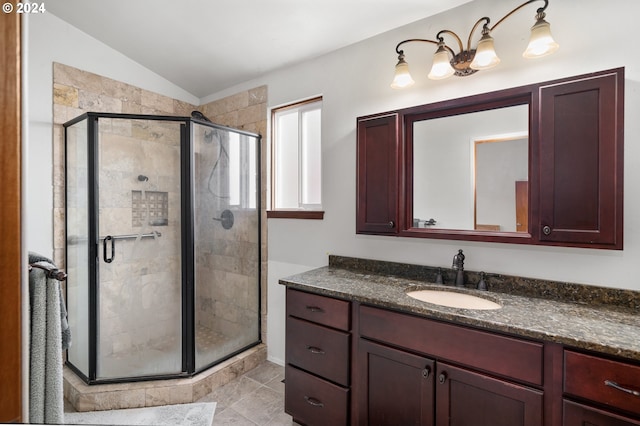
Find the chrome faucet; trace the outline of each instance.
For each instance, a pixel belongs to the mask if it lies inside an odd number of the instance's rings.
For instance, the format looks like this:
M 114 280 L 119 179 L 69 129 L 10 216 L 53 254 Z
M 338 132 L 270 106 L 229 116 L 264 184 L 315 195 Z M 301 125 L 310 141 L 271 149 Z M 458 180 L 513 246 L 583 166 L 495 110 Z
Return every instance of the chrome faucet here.
M 455 286 L 460 287 L 464 287 L 464 261 L 465 257 L 462 249 L 459 249 L 457 254 L 453 258 L 452 269 L 456 270 Z

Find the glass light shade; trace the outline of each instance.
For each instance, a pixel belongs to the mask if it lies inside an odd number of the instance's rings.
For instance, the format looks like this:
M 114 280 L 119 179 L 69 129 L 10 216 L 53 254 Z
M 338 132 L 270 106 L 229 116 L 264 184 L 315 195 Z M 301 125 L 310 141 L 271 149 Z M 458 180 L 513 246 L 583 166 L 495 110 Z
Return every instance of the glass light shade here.
M 531 29 L 531 35 L 529 43 L 523 55 L 526 58 L 534 58 L 548 55 L 554 52 L 559 48 L 559 44 L 554 41 L 550 29 L 550 24 L 542 18 L 537 20 L 537 21 Z
M 455 69 L 451 66 L 449 56 L 442 44 L 440 44 L 435 54 L 434 53 L 433 64 L 430 73 L 428 74 L 428 78 L 434 80 L 438 80 L 443 79 L 449 77 L 455 73 Z
M 499 64 L 500 60 L 495 51 L 493 38 L 488 34 L 484 34 L 479 41 L 474 58 L 470 65 L 471 68 L 477 70 L 482 70 L 491 68 Z
M 395 72 L 393 81 L 390 86 L 395 89 L 399 89 L 409 87 L 415 83 L 410 74 L 408 64 L 403 58 L 399 58 L 399 60 L 395 68 Z

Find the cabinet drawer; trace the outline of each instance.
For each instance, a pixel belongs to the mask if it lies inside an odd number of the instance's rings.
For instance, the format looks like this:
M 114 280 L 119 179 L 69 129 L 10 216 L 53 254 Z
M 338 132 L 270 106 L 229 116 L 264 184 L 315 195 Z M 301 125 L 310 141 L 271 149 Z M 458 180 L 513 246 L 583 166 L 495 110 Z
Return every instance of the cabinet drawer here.
M 346 425 L 348 420 L 348 412 L 349 390 L 323 380 L 299 370 L 287 364 L 285 368 L 285 411 L 292 416 L 295 421 L 309 426 L 318 425 Z
M 612 382 L 622 387 L 633 391 L 640 392 L 640 366 L 633 365 L 566 350 L 565 355 L 564 380 L 564 393 L 583 398 L 628 412 L 640 415 L 640 397 L 606 384 Z
M 294 290 L 288 288 L 287 293 L 286 308 L 288 316 L 293 316 L 311 321 L 331 327 L 347 331 L 350 329 L 350 302 L 317 295 Z
M 366 337 L 399 346 L 444 360 L 449 360 L 481 370 L 494 373 L 507 378 L 539 386 L 543 385 L 543 344 L 504 336 L 455 325 L 443 323 L 411 315 L 397 313 L 366 306 L 360 306 L 360 335 Z
M 563 426 L 640 426 L 640 421 L 635 420 L 591 407 L 565 400 L 563 402 Z
M 286 323 L 287 342 L 286 347 L 286 362 L 321 376 L 332 381 L 346 386 L 349 382 L 349 349 L 350 337 L 349 333 L 336 330 L 297 319 L 289 316 Z

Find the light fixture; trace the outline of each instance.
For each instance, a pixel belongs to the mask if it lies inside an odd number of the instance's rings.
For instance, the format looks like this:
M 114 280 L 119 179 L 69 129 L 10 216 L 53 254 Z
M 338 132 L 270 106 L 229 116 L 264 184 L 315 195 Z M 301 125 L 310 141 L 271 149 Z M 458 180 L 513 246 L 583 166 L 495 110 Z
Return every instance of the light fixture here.
M 410 39 L 404 40 L 397 44 L 396 49 L 398 56 L 392 88 L 404 88 L 413 85 L 414 81 L 409 72 L 409 66 L 405 60 L 404 51 L 400 49 L 401 45 L 411 42 L 424 42 L 438 45 L 433 58 L 433 64 L 428 77 L 435 80 L 447 78 L 452 75 L 461 76 L 468 76 L 478 71 L 491 68 L 499 64 L 500 60 L 495 51 L 491 32 L 507 18 L 525 6 L 536 1 L 544 1 L 544 6 L 537 9 L 536 21 L 531 30 L 530 41 L 523 55 L 526 58 L 533 58 L 545 56 L 556 51 L 559 46 L 552 38 L 550 30 L 550 24 L 543 18 L 547 17 L 544 12 L 548 6 L 549 0 L 529 0 L 509 12 L 494 25 L 489 28 L 490 18 L 486 17 L 480 18 L 474 25 L 470 32 L 465 50 L 462 40 L 455 32 L 445 29 L 437 33 L 436 37 L 437 41 L 426 39 Z M 472 37 L 478 26 L 483 23 L 482 35 L 475 48 L 471 47 Z M 457 53 L 444 42 L 444 35 L 451 35 L 457 42 L 459 51 Z

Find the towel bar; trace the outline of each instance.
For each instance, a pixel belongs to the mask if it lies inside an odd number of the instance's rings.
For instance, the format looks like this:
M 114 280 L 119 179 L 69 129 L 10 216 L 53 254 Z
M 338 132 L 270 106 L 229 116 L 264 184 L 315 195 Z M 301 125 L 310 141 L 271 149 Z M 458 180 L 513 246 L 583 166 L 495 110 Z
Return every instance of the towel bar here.
M 28 270 L 31 271 L 34 267 L 45 271 L 48 278 L 53 278 L 59 281 L 65 281 L 67 277 L 66 273 L 56 268 L 50 268 L 43 265 L 37 264 L 29 264 Z

